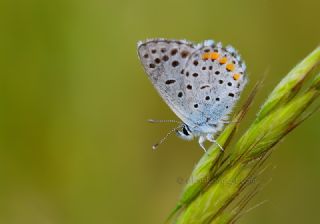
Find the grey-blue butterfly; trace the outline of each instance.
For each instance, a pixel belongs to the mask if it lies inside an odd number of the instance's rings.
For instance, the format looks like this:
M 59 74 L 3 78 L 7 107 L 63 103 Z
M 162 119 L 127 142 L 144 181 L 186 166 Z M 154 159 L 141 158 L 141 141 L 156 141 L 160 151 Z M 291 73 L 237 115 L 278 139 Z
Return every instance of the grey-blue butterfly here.
M 220 42 L 216 43 L 212 40 L 207 40 L 202 43 L 197 44 L 184 40 L 154 39 L 138 42 L 138 55 L 147 75 L 158 92 L 163 99 L 173 111 L 181 120 L 180 125 L 174 130 L 181 139 L 190 140 L 198 136 L 200 145 L 205 151 L 204 142 L 207 140 L 215 143 L 222 149 L 214 137 L 223 127 L 225 123 L 228 123 L 228 117 L 239 98 L 241 93 L 247 82 L 246 67 L 240 56 L 232 46 L 223 47 Z

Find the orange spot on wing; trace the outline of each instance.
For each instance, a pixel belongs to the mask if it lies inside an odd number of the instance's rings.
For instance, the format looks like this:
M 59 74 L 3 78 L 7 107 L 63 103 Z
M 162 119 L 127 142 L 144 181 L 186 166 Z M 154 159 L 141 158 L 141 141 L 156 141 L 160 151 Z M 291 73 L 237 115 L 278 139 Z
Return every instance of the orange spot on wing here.
M 226 68 L 228 71 L 233 71 L 235 67 L 234 64 L 228 64 L 227 63 Z
M 224 57 L 220 59 L 219 62 L 221 64 L 225 64 L 227 62 L 227 58 L 225 57 Z
M 240 78 L 240 74 L 236 73 L 238 74 L 234 74 L 233 77 L 234 80 L 238 80 Z
M 204 53 L 202 56 L 203 61 L 204 60 L 208 60 L 210 58 L 210 54 L 208 53 Z
M 219 55 L 220 54 L 216 52 L 212 52 L 211 54 L 210 52 L 210 57 L 213 61 L 214 60 L 218 59 Z

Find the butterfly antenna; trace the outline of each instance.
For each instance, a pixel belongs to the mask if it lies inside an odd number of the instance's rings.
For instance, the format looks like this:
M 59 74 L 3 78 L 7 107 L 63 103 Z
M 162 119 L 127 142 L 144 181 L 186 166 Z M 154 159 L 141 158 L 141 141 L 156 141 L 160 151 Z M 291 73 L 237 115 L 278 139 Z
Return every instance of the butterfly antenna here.
M 166 136 L 165 136 L 157 143 L 152 146 L 153 151 L 154 150 L 158 148 L 157 147 L 165 141 L 172 133 L 176 131 L 183 126 L 181 125 L 178 126 L 170 131 L 170 132 L 167 133 Z
M 162 120 L 148 119 L 148 122 L 153 123 L 181 123 L 181 122 L 174 120 Z

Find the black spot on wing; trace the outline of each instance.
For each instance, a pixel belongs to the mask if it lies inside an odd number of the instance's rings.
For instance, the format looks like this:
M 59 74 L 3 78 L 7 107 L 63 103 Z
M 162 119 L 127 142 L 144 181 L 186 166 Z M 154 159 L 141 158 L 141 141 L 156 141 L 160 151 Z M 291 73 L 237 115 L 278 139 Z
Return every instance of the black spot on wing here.
M 177 81 L 175 80 L 168 80 L 164 83 L 168 85 L 175 83 Z

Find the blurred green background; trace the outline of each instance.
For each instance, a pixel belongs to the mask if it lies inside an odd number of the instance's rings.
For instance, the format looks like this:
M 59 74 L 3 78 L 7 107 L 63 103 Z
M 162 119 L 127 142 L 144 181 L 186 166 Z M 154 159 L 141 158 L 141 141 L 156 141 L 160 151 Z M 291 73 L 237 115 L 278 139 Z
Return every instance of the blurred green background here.
M 48 1 L 42 0 L 1 0 L 0 5 L 0 202 L 0 224 L 24 224 L 135 223 L 140 224 L 161 223 L 176 203 L 184 182 L 194 165 L 203 153 L 196 141 L 188 142 L 172 137 L 154 153 L 150 146 L 167 133 L 171 126 L 166 124 L 154 125 L 146 123 L 147 118 L 172 119 L 176 117 L 159 97 L 144 73 L 136 54 L 136 41 L 143 39 L 157 37 L 188 39 L 198 42 L 210 38 L 234 45 L 240 52 L 247 63 L 250 80 L 243 97 L 247 95 L 254 84 L 268 70 L 268 75 L 254 105 L 242 126 L 243 130 L 252 121 L 259 105 L 280 79 L 300 60 L 315 48 L 320 42 L 319 16 L 320 0 L 293 1 L 256 0 L 232 1 L 172 1 L 168 0 L 158 1 L 143 0 L 139 1 L 65 0 Z M 273 179 L 250 205 L 253 206 L 265 199 L 266 203 L 245 215 L 239 223 L 319 223 L 320 181 L 320 167 L 319 134 L 320 114 L 318 113 L 291 134 L 281 143 L 269 161 L 272 168 L 268 175 Z

